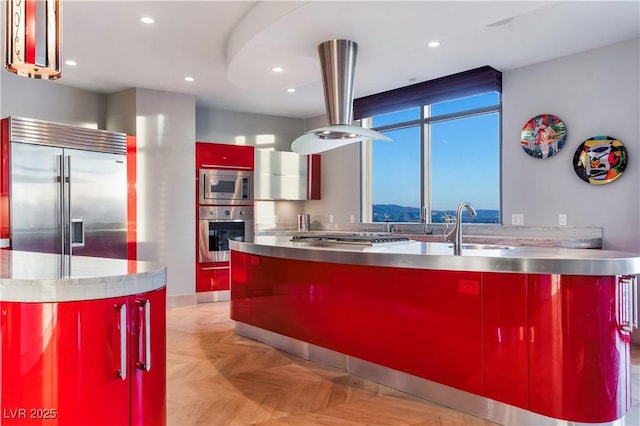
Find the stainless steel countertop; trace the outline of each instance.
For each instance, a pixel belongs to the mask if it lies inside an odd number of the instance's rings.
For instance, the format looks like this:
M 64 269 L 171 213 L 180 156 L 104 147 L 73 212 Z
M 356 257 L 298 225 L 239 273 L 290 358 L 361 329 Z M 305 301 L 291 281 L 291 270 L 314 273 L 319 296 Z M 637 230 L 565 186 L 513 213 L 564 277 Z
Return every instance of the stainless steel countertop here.
M 414 241 L 391 243 L 367 246 L 290 241 L 291 236 L 270 236 L 258 235 L 252 243 L 246 242 L 230 241 L 231 250 L 258 255 L 308 261 L 419 269 L 489 272 L 504 272 L 542 274 L 558 274 L 600 276 L 640 274 L 640 254 L 606 250 L 551 247 L 514 246 L 507 248 L 466 249 L 463 244 L 461 256 L 454 256 L 452 247 L 450 243 Z

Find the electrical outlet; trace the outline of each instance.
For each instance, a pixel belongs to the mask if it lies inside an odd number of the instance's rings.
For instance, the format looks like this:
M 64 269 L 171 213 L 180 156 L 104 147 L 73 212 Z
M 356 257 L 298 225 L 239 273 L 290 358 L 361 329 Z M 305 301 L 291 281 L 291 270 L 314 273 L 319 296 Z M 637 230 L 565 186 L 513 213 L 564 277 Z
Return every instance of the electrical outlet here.
M 561 213 L 560 215 L 559 213 L 559 220 L 558 224 L 561 226 L 566 226 L 567 224 L 567 214 L 565 214 Z
M 522 214 L 512 214 L 512 225 L 524 225 L 524 215 Z
M 334 215 L 330 214 L 332 215 L 329 215 L 329 223 L 334 223 Z
M 352 214 L 350 216 L 350 223 L 355 223 L 355 216 L 356 215 Z

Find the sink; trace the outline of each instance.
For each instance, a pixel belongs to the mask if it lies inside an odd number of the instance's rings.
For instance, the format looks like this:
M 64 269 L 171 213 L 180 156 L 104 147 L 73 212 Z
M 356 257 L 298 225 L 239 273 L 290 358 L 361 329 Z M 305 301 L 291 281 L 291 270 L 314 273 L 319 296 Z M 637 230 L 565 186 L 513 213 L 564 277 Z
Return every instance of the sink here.
M 462 249 L 469 250 L 498 250 L 513 249 L 513 246 L 501 245 L 497 244 L 469 243 L 462 244 Z M 448 245 L 448 247 L 453 247 L 453 245 Z

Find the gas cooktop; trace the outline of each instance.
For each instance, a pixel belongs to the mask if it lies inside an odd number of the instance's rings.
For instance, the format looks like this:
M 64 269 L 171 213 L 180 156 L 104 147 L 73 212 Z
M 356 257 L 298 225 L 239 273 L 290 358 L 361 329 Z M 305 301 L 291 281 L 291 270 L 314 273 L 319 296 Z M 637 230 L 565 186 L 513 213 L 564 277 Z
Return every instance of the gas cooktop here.
M 400 236 L 392 235 L 370 234 L 315 234 L 313 235 L 295 235 L 289 240 L 295 242 L 310 242 L 325 243 L 348 244 L 371 245 L 376 244 L 398 242 L 411 241 L 409 238 Z

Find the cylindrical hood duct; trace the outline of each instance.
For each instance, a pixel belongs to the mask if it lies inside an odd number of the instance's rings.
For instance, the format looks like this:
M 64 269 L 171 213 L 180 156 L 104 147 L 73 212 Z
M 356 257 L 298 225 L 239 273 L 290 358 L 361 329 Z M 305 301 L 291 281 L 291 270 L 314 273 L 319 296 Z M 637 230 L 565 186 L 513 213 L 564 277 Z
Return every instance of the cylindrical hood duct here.
M 355 66 L 358 45 L 354 41 L 337 39 L 321 43 L 318 47 L 321 68 L 326 110 L 329 126 L 309 131 L 295 140 L 292 144 L 292 151 L 301 154 L 313 154 L 368 139 L 377 139 L 387 141 L 392 141 L 389 137 L 373 130 L 351 125 L 354 94 L 354 82 Z
M 318 50 L 321 67 L 327 117 L 330 125 L 351 125 L 354 94 L 354 82 L 355 66 L 358 44 L 349 40 L 331 40 L 322 43 L 318 46 Z

